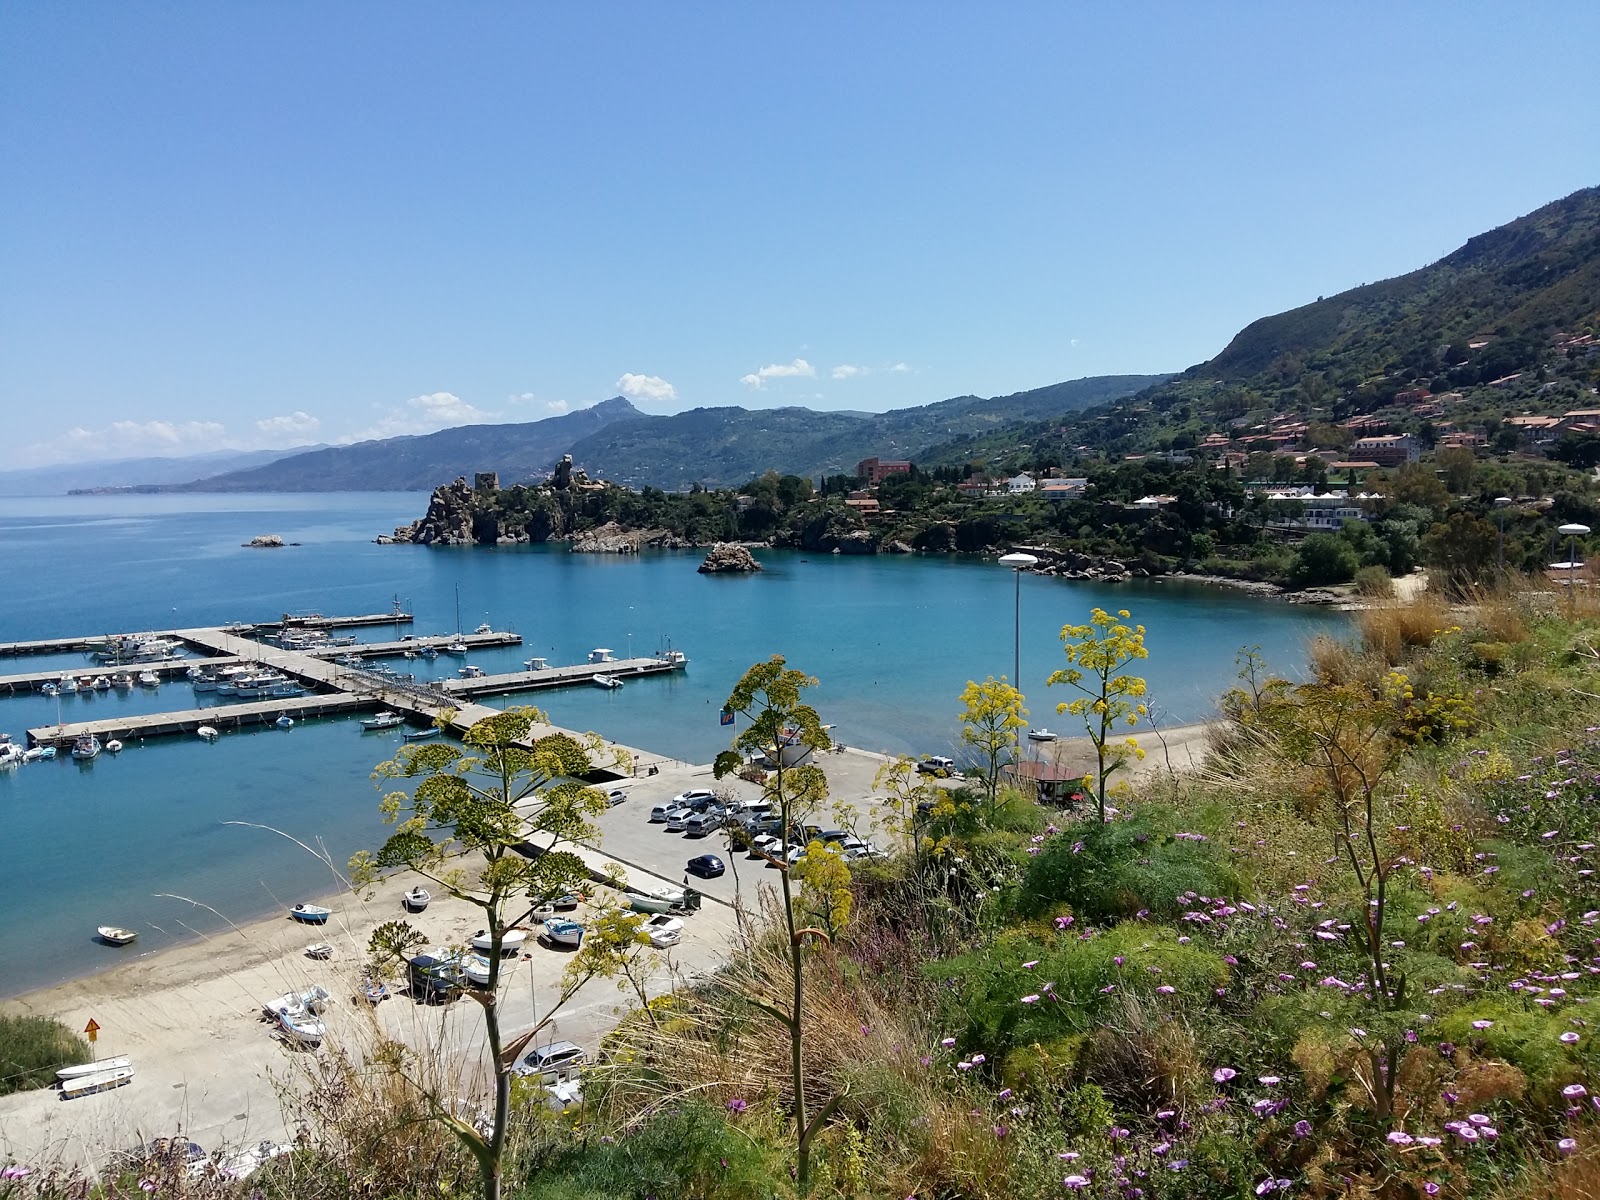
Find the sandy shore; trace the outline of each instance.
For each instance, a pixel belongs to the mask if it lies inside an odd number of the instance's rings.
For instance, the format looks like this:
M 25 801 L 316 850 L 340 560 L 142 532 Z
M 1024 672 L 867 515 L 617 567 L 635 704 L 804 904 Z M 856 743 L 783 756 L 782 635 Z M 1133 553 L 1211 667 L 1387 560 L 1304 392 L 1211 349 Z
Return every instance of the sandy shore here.
M 418 880 L 403 874 L 383 881 L 367 899 L 348 893 L 320 899 L 335 911 L 327 927 L 304 926 L 280 915 L 245 924 L 194 942 L 138 957 L 98 974 L 25 994 L 1 1005 L 6 1011 L 46 1015 L 81 1030 L 91 1018 L 100 1026 L 97 1056 L 130 1055 L 137 1075 L 130 1086 L 68 1101 L 52 1089 L 0 1097 L 0 1161 L 64 1161 L 94 1168 L 116 1150 L 181 1129 L 211 1151 L 245 1147 L 263 1138 L 282 1139 L 292 1127 L 293 1096 L 311 1052 L 285 1046 L 261 1017 L 261 1005 L 278 995 L 320 984 L 334 996 L 326 1018 L 330 1041 L 358 1048 L 380 1035 L 418 1046 L 437 1046 L 460 1063 L 466 1093 L 487 1081 L 480 1011 L 477 1005 L 419 1006 L 399 994 L 374 1009 L 355 998 L 369 934 L 377 924 L 405 916 L 400 897 Z M 679 842 L 645 821 L 650 805 L 687 787 L 710 787 L 709 767 L 673 763 L 651 778 L 632 781 L 632 797 L 601 820 L 606 834 L 593 859 L 622 861 L 634 882 L 646 882 L 644 867 L 675 883 L 685 854 L 719 849 L 716 845 Z M 683 944 L 658 957 L 662 975 L 655 986 L 713 971 L 724 959 L 737 924 L 730 903 L 737 893 L 749 904 L 770 875 L 735 862 L 736 871 L 701 886 L 708 902 L 687 922 Z M 508 1031 L 524 1031 L 554 998 L 567 954 L 532 944 L 502 988 L 502 1010 Z M 541 1039 L 568 1039 L 593 1049 L 626 1003 L 612 980 L 597 980 L 578 993 Z M 1204 754 L 1205 724 L 1164 729 L 1165 746 L 1147 731 L 1136 731 L 1148 754 L 1135 773 L 1190 768 Z M 480 910 L 462 901 L 437 900 L 412 921 L 435 944 L 464 944 L 481 925 Z M 868 796 L 882 757 L 852 750 L 826 762 L 836 796 Z M 1089 769 L 1093 747 L 1082 737 L 1028 746 L 1074 771 Z M 306 958 L 305 946 L 323 940 L 336 947 L 329 962 Z

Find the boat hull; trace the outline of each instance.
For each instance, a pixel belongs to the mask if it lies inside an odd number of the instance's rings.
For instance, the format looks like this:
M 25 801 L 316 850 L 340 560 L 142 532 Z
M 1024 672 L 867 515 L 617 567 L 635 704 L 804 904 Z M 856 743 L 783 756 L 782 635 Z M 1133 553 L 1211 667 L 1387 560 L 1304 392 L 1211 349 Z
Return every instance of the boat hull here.
M 327 923 L 331 914 L 330 910 L 316 906 L 297 906 L 289 911 L 290 917 L 302 923 L 316 925 L 323 925 Z
M 132 1065 L 129 1056 L 115 1056 L 104 1060 L 60 1068 L 56 1073 L 58 1080 L 64 1081 L 121 1069 L 127 1069 Z
M 576 922 L 557 920 L 545 922 L 545 932 L 549 940 L 557 944 L 574 947 L 580 947 L 584 932 L 584 927 Z

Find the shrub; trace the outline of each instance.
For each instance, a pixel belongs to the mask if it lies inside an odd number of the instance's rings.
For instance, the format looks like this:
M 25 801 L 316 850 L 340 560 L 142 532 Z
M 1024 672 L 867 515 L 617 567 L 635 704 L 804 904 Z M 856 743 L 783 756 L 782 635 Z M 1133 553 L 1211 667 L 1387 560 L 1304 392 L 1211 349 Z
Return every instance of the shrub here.
M 1454 620 L 1448 605 L 1436 596 L 1425 592 L 1409 604 L 1394 604 L 1366 610 L 1357 614 L 1356 621 L 1364 646 L 1374 653 L 1382 656 L 1389 665 L 1400 665 L 1411 648 L 1429 646 L 1444 631 L 1453 626 Z
M 58 1021 L 40 1016 L 0 1015 L 0 1094 L 46 1087 L 55 1082 L 55 1073 L 58 1068 L 88 1061 L 90 1054 L 88 1045 L 81 1037 Z
M 1368 566 L 1360 569 L 1355 573 L 1354 582 L 1357 593 L 1364 597 L 1376 599 L 1392 598 L 1395 593 L 1393 579 L 1384 568 L 1377 566 Z

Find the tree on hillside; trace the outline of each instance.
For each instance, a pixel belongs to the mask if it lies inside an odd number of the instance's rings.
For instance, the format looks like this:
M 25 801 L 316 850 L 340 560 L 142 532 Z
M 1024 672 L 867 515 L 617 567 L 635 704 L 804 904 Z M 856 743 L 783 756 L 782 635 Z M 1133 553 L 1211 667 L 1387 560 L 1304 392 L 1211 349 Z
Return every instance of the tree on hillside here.
M 732 748 L 717 755 L 713 769 L 718 780 L 737 773 L 745 766 L 746 756 L 759 754 L 772 765 L 762 786 L 764 797 L 781 815 L 784 856 L 788 854 L 790 830 L 797 817 L 827 799 L 827 777 L 816 758 L 833 745 L 815 709 L 804 701 L 801 694 L 819 681 L 787 666 L 784 657 L 777 654 L 765 662 L 753 665 L 736 684 L 723 709 L 745 717 L 746 728 L 735 737 Z M 808 1118 L 803 1051 L 804 975 L 808 941 L 828 941 L 829 933 L 802 924 L 803 917 L 789 869 L 780 874 L 789 974 L 788 997 L 756 999 L 755 1003 L 783 1026 L 790 1038 L 790 1069 L 797 1148 L 796 1179 L 801 1195 L 809 1189 L 811 1149 L 814 1139 L 842 1098 L 835 1096 Z
M 1021 692 L 1002 677 L 999 681 L 990 676 L 982 684 L 970 680 L 961 694 L 961 742 L 975 750 L 979 757 L 978 769 L 984 786 L 989 818 L 993 819 L 1002 771 L 1015 761 L 1020 732 L 1028 722 Z
M 1297 550 L 1291 572 L 1291 581 L 1298 587 L 1313 587 L 1344 583 L 1352 579 L 1361 562 L 1356 550 L 1347 539 L 1335 534 L 1320 532 L 1308 535 Z
M 558 732 L 534 736 L 548 718 L 535 708 L 511 708 L 473 724 L 458 745 L 442 741 L 403 746 L 395 759 L 378 764 L 372 775 L 381 787 L 395 781 L 402 789 L 385 794 L 381 806 L 386 821 L 398 827 L 376 853 L 361 851 L 350 860 L 353 883 L 368 888 L 386 871 L 403 868 L 422 875 L 452 896 L 479 907 L 490 941 L 488 986 L 467 993 L 482 1006 L 495 1090 L 493 1128 L 486 1134 L 444 1108 L 439 1097 L 429 1096 L 440 1117 L 478 1160 L 485 1200 L 499 1200 L 508 1127 L 511 1068 L 538 1028 L 508 1043 L 503 1042 L 497 991 L 501 969 L 501 949 L 512 904 L 538 904 L 580 886 L 588 877 L 583 861 L 570 846 L 599 837 L 593 820 L 607 809 L 605 794 L 578 781 L 590 772 L 604 745 L 595 734 L 580 738 Z M 516 849 L 529 842 L 542 852 L 527 858 Z M 576 983 L 564 990 L 563 1003 L 576 989 Z
M 1445 521 L 1435 524 L 1423 537 L 1421 543 L 1422 556 L 1428 566 L 1438 572 L 1442 583 L 1453 589 L 1467 588 L 1487 578 L 1495 569 L 1499 543 L 1499 532 L 1497 526 L 1465 512 L 1455 512 Z
M 1060 635 L 1069 665 L 1052 673 L 1046 684 L 1069 686 L 1084 694 L 1077 699 L 1057 705 L 1057 713 L 1070 713 L 1083 719 L 1096 752 L 1095 794 L 1099 818 L 1105 820 L 1107 779 L 1132 758 L 1143 758 L 1143 752 L 1132 736 L 1113 743 L 1112 737 L 1119 722 L 1131 729 L 1147 711 L 1142 699 L 1146 691 L 1145 679 L 1120 672 L 1128 663 L 1149 657 L 1144 645 L 1145 627 L 1122 624 L 1132 618 L 1129 610 L 1119 610 L 1115 617 L 1098 607 L 1092 610 L 1089 623 L 1064 627 Z

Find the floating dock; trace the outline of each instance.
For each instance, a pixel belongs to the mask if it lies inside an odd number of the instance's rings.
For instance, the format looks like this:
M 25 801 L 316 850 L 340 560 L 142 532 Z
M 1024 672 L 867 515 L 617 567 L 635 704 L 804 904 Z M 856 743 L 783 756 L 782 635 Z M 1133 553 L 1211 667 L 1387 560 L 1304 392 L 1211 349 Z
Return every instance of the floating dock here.
M 521 637 L 515 633 L 489 632 L 305 650 L 284 649 L 242 636 L 243 630 L 282 628 L 277 624 L 177 629 L 161 633 L 209 656 L 144 664 L 97 666 L 0 677 L 0 692 L 32 691 L 67 674 L 75 678 L 148 670 L 168 678 L 194 667 L 245 664 L 276 670 L 308 689 L 307 694 L 146 714 L 126 714 L 28 729 L 28 744 L 69 748 L 80 735 L 131 742 L 155 736 L 193 734 L 204 725 L 221 731 L 276 722 L 282 715 L 297 719 L 389 708 L 421 726 L 435 724 L 443 712 L 453 713 L 449 728 L 458 733 L 498 710 L 470 702 L 473 697 L 592 684 L 597 672 L 622 681 L 685 669 L 688 660 L 679 653 L 462 678 L 421 681 L 388 675 L 335 660 L 348 657 L 391 657 L 432 647 L 442 653 L 448 644 L 464 645 L 468 650 L 521 644 Z M 0 654 L 47 652 L 14 647 L 85 648 L 106 644 L 105 638 L 0 644 Z M 314 617 L 300 620 L 352 624 L 386 624 L 397 620 L 393 613 L 377 617 Z

